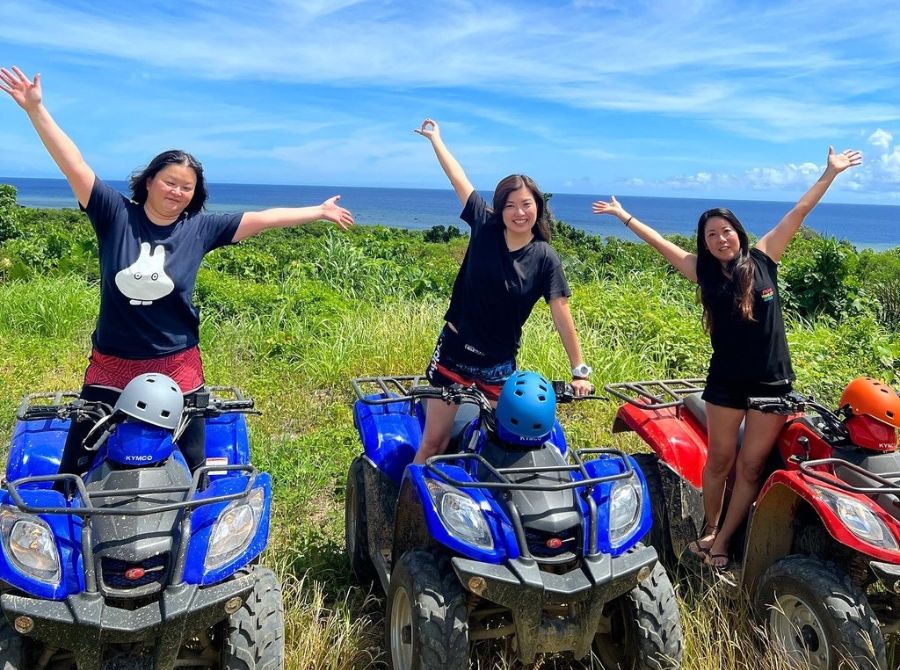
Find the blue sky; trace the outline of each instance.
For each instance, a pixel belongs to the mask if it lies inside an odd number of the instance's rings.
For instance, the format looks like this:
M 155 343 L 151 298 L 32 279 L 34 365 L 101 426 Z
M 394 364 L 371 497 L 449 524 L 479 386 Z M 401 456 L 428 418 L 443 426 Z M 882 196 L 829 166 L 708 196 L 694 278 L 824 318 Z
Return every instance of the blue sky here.
M 86 1 L 0 0 L 0 64 L 43 74 L 45 103 L 100 176 L 121 180 L 161 150 L 179 146 L 201 159 L 212 182 L 428 187 L 447 185 L 426 140 L 411 132 L 427 115 L 439 120 L 445 140 L 478 188 L 489 190 L 508 172 L 528 172 L 549 192 L 790 200 L 798 197 L 823 168 L 827 146 L 862 149 L 866 165 L 840 177 L 828 197 L 830 201 L 900 204 L 900 4 L 879 2 L 786 2 L 450 1 L 431 3 L 399 1 L 301 0 L 275 2 L 156 0 L 151 3 Z M 22 111 L 7 98 L 0 100 L 0 176 L 58 176 Z

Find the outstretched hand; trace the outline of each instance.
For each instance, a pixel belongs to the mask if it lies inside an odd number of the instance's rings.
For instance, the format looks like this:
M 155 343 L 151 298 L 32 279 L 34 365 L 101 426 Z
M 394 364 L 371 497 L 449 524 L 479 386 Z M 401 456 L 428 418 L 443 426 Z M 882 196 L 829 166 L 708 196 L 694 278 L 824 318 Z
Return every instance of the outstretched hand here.
M 624 213 L 624 209 L 616 199 L 615 196 L 611 196 L 610 201 L 611 202 L 597 201 L 592 204 L 592 212 L 599 215 L 608 214 L 622 218 Z
M 342 230 L 346 230 L 355 223 L 350 211 L 338 205 L 337 202 L 341 196 L 337 195 L 321 203 L 322 219 L 330 221 L 339 226 Z
M 862 163 L 862 154 L 856 150 L 845 150 L 839 153 L 835 152 L 833 146 L 829 146 L 827 160 L 827 168 L 837 174 L 851 167 L 857 166 Z
M 440 128 L 436 121 L 429 118 L 426 118 L 422 123 L 420 129 L 414 129 L 414 132 L 423 136 L 432 141 L 437 138 L 440 139 Z
M 18 67 L 13 66 L 11 71 L 0 67 L 0 89 L 9 94 L 18 105 L 27 111 L 37 108 L 42 103 L 42 92 L 40 80 L 41 74 L 36 74 L 32 82 Z

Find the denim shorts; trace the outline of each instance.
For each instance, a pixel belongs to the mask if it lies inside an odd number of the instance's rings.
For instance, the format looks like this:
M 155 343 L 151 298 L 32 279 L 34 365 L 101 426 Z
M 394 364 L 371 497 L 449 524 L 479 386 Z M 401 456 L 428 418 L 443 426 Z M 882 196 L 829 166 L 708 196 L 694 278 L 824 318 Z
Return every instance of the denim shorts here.
M 465 342 L 449 325 L 445 325 L 440 334 L 431 360 L 426 370 L 425 376 L 431 384 L 441 387 L 447 387 L 455 384 L 474 385 L 482 391 L 489 400 L 497 400 L 502 386 L 517 368 L 515 358 L 497 360 L 492 358 Z

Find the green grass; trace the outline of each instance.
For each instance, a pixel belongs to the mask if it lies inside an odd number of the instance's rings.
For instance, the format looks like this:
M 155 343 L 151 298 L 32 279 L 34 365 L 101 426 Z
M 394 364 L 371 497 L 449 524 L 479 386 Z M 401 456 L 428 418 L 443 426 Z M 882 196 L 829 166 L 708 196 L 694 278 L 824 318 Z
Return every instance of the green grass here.
M 251 394 L 264 414 L 249 421 L 255 464 L 272 473 L 275 496 L 271 545 L 265 560 L 279 572 L 286 590 L 288 668 L 382 668 L 382 597 L 353 585 L 343 551 L 343 498 L 347 467 L 359 448 L 351 418 L 352 392 L 348 382 L 354 376 L 422 372 L 431 354 L 446 305 L 446 288 L 411 290 L 413 279 L 388 262 L 390 234 L 379 257 L 361 253 L 347 241 L 324 235 L 322 243 L 336 255 L 330 263 L 313 259 L 318 275 L 298 264 L 266 282 L 235 274 L 242 264 L 221 259 L 203 271 L 197 292 L 205 313 L 200 335 L 208 382 L 238 385 Z M 587 360 L 594 368 L 596 382 L 702 375 L 709 355 L 708 339 L 702 331 L 691 285 L 652 268 L 618 273 L 591 272 L 595 279 L 575 282 L 571 305 Z M 80 387 L 97 307 L 97 285 L 66 274 L 0 284 L 0 436 L 8 441 L 17 402 L 25 392 Z M 896 383 L 900 340 L 870 316 L 836 320 L 823 317 L 789 322 L 789 336 L 800 388 L 832 403 L 851 376 L 867 373 Z M 758 625 L 746 616 L 746 603 L 734 605 L 715 591 L 680 593 L 687 643 L 684 668 L 766 670 L 784 667 L 761 639 Z M 546 307 L 539 303 L 525 328 L 519 365 L 558 379 L 568 376 L 568 364 Z M 591 402 L 560 408 L 571 445 L 641 448 L 635 437 L 611 438 L 609 431 L 616 408 L 613 402 Z M 515 667 L 509 656 L 498 645 L 478 645 L 472 667 L 488 669 Z M 279 267 L 261 246 L 239 251 L 268 273 Z M 442 258 L 440 245 L 405 247 L 407 258 Z M 576 667 L 558 659 L 543 659 L 539 668 Z M 458 248 L 445 257 L 458 262 Z

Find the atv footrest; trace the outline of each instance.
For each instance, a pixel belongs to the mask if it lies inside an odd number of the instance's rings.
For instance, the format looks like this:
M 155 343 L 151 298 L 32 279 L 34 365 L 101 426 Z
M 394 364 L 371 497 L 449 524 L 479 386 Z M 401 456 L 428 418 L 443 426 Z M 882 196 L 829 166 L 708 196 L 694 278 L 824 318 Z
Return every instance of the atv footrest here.
M 599 625 L 605 604 L 637 586 L 639 573 L 643 567 L 652 567 L 658 558 L 653 548 L 639 545 L 636 549 L 616 557 L 605 554 L 585 558 L 580 567 L 565 574 L 552 573 L 540 569 L 536 561 L 528 559 L 514 559 L 500 565 L 453 557 L 451 563 L 463 587 L 470 592 L 509 610 L 516 630 L 519 658 L 524 665 L 533 662 L 538 653 L 573 651 L 577 659 L 587 654 Z M 545 616 L 545 609 L 561 605 L 572 607 L 573 613 L 565 627 L 560 627 L 558 617 Z

